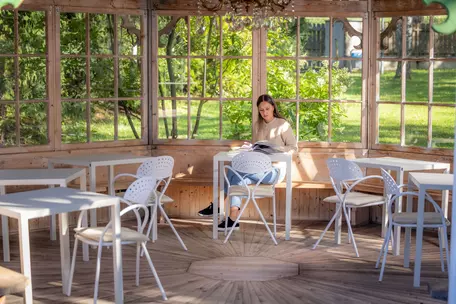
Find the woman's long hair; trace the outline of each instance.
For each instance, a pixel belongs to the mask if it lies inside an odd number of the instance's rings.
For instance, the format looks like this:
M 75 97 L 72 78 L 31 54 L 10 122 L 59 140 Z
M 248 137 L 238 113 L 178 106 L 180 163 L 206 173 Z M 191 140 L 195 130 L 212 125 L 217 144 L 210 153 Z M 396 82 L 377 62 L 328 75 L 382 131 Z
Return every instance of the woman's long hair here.
M 271 96 L 267 94 L 260 95 L 256 103 L 258 108 L 262 102 L 266 102 L 270 104 L 274 108 L 273 115 L 275 117 L 284 119 L 284 117 L 279 113 L 278 108 L 276 103 Z M 258 122 L 263 122 L 264 120 L 259 111 L 258 113 Z

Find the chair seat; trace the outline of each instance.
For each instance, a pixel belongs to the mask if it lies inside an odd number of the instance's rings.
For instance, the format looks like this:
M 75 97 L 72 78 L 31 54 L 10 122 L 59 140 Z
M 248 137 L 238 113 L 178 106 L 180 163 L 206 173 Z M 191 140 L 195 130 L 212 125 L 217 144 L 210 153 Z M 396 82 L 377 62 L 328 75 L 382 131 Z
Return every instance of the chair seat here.
M 259 185 L 256 190 L 255 192 L 255 196 L 258 197 L 272 197 L 274 196 L 274 192 L 273 185 Z M 246 187 L 238 185 L 234 185 L 229 187 L 228 192 L 228 196 L 248 196 L 248 191 Z M 255 185 L 248 185 L 251 191 L 254 189 Z
M 170 197 L 165 194 L 164 193 L 161 199 L 161 204 L 171 203 L 175 201 Z M 154 204 L 155 202 L 155 197 L 154 197 L 150 200 L 149 204 Z M 158 198 L 161 194 L 161 192 L 157 191 L 157 196 Z
M 74 230 L 76 234 L 84 238 L 96 241 L 99 241 L 102 233 L 105 227 L 82 227 L 80 228 L 75 228 Z M 147 236 L 134 230 L 125 227 L 121 227 L 121 241 L 141 242 L 145 242 L 149 240 Z M 108 229 L 105 234 L 103 238 L 103 242 L 113 242 L 112 229 Z
M 417 219 L 418 215 L 417 212 L 403 212 L 401 213 L 397 213 L 393 214 L 392 218 L 394 223 L 399 224 L 410 225 L 417 224 Z M 425 212 L 424 215 L 424 225 L 436 225 L 443 224 L 442 219 L 440 214 L 436 212 Z M 449 226 L 450 222 L 446 219 L 445 220 L 445 225 Z
M 0 296 L 15 293 L 23 292 L 29 283 L 29 279 L 20 273 L 14 271 L 0 266 Z
M 355 206 L 360 206 L 374 204 L 376 203 L 381 204 L 385 202 L 384 196 L 380 196 L 371 194 L 356 192 L 351 192 L 346 195 L 345 201 L 346 205 Z M 339 199 L 336 194 L 335 196 L 331 196 L 324 199 L 323 202 L 332 203 L 339 203 Z

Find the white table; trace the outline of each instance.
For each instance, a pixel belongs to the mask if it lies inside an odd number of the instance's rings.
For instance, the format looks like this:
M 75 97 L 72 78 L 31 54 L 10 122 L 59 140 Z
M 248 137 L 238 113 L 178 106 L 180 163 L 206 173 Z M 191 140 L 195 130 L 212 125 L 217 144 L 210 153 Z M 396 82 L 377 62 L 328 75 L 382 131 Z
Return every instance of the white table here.
M 85 169 L 70 168 L 68 169 L 55 169 L 51 170 L 47 169 L 14 169 L 0 170 L 0 195 L 4 195 L 6 186 L 38 185 L 58 185 L 61 187 L 66 187 L 68 183 L 80 177 L 81 186 L 81 190 L 85 190 L 86 180 Z M 9 238 L 8 216 L 2 216 L 3 257 L 5 262 L 10 261 Z M 51 236 L 51 240 L 56 240 L 56 225 L 55 216 L 51 216 L 50 232 Z M 88 247 L 84 246 L 84 260 L 88 260 Z
M 454 176 L 451 174 L 427 173 L 409 173 L 409 179 L 408 183 L 409 187 L 414 185 L 419 189 L 418 203 L 418 207 L 417 211 L 418 213 L 416 235 L 416 248 L 414 272 L 414 287 L 420 287 L 420 274 L 422 255 L 423 230 L 425 199 L 425 194 L 427 190 L 443 190 L 442 197 L 446 196 L 446 200 L 442 200 L 442 209 L 447 219 L 448 201 L 448 190 L 452 190 Z M 404 266 L 409 267 L 410 242 L 411 232 L 409 227 L 406 231 L 406 235 L 404 255 Z M 407 212 L 412 212 L 412 203 L 411 199 L 407 199 Z M 447 234 L 441 237 L 448 237 Z
M 230 162 L 235 155 L 240 152 L 220 152 L 213 157 L 213 210 L 218 210 L 219 204 L 219 196 L 220 198 L 220 211 L 224 210 L 224 176 L 223 172 L 224 162 Z M 268 155 L 273 162 L 286 162 L 286 199 L 285 220 L 286 240 L 289 240 L 291 228 L 291 209 L 292 187 L 292 178 L 291 174 L 292 160 L 292 155 L 287 153 L 276 153 Z M 218 239 L 218 212 L 213 212 L 213 239 Z M 220 184 L 220 190 L 218 189 Z
M 68 278 L 70 271 L 70 243 L 69 238 L 68 215 L 69 212 L 86 210 L 94 208 L 111 207 L 112 217 L 112 226 L 113 232 L 116 237 L 113 244 L 114 282 L 115 297 L 116 303 L 123 303 L 122 257 L 121 253 L 120 230 L 120 203 L 118 197 L 61 187 L 8 194 L 0 197 L 0 214 L 1 214 L 18 220 L 21 268 L 21 272 L 30 279 L 30 283 L 26 288 L 24 298 L 26 303 L 33 303 L 32 290 L 32 277 L 30 251 L 29 228 L 28 222 L 30 219 L 59 214 L 60 236 L 61 269 L 62 273 L 62 288 L 64 293 L 68 295 Z
M 395 171 L 396 173 L 396 181 L 399 185 L 404 183 L 404 172 L 426 170 L 434 170 L 439 169 L 444 170 L 444 173 L 449 173 L 450 168 L 450 164 L 444 163 L 426 161 L 388 157 L 381 157 L 377 158 L 364 158 L 351 160 L 361 167 L 366 168 L 382 168 L 388 172 Z M 400 255 L 400 238 L 401 228 L 396 225 L 394 232 L 394 240 L 393 255 Z M 384 206 L 382 216 L 382 237 L 385 233 L 387 228 L 387 211 Z M 402 209 L 402 198 L 399 198 L 395 207 L 395 212 L 400 212 Z M 448 191 L 441 200 L 448 202 Z M 338 233 L 336 233 L 336 242 L 338 236 L 340 244 L 340 228 Z M 443 211 L 447 213 L 447 210 Z
M 58 157 L 48 158 L 48 167 L 53 168 L 55 164 L 62 164 L 87 167 L 89 168 L 90 191 L 96 192 L 96 168 L 102 166 L 108 166 L 108 195 L 114 195 L 114 190 L 111 185 L 114 178 L 114 165 L 120 165 L 142 163 L 145 161 L 152 160 L 154 157 L 146 156 L 138 156 L 130 154 L 87 154 L 85 155 L 71 155 L 63 157 Z M 97 224 L 96 210 L 92 209 L 90 212 L 90 226 L 95 227 Z

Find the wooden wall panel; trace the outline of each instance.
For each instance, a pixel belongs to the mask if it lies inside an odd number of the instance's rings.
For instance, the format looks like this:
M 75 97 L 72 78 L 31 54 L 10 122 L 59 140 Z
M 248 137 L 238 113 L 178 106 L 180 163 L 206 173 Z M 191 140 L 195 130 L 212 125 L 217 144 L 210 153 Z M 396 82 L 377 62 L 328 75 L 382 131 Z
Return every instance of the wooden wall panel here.
M 427 6 L 424 4 L 422 0 L 372 0 L 372 10 L 375 12 L 381 12 L 416 11 L 439 10 L 444 9 L 440 5 L 434 4 Z
M 97 1 L 89 0 L 24 0 L 22 5 L 25 7 L 52 6 L 53 5 L 57 6 L 74 7 L 100 8 L 101 9 L 147 9 L 147 0 L 95 0 Z

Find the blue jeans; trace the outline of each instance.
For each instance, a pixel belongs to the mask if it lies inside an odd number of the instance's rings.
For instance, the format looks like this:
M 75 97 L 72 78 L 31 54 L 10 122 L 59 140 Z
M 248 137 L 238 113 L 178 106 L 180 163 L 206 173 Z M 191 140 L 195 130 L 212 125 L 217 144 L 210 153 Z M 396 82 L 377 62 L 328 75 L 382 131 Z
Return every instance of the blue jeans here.
M 247 174 L 245 177 L 243 173 L 238 173 L 242 176 L 244 176 L 243 180 L 248 184 L 246 185 L 255 184 L 262 178 L 263 174 L 259 173 L 255 174 Z M 269 173 L 266 176 L 262 181 L 262 184 L 271 184 L 275 181 L 280 170 L 277 168 L 273 168 L 273 170 Z M 242 180 L 235 174 L 230 170 L 227 171 L 227 177 L 231 185 L 243 185 Z M 241 198 L 236 196 L 232 196 L 230 200 L 231 200 L 231 207 L 236 207 L 240 208 L 241 204 Z M 225 179 L 224 187 L 225 195 L 228 193 L 228 186 Z

